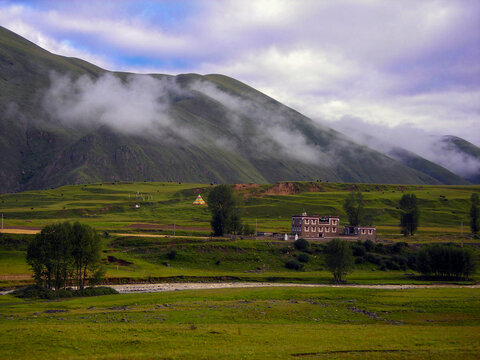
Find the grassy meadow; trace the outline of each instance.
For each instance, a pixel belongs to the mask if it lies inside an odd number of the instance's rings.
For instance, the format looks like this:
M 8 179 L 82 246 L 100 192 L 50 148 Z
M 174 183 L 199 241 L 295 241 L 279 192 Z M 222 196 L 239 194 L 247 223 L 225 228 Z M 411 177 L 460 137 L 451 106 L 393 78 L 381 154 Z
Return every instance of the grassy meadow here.
M 79 221 L 95 227 L 104 237 L 103 257 L 107 278 L 113 282 L 174 280 L 181 281 L 220 280 L 224 279 L 248 281 L 329 282 L 331 277 L 324 265 L 321 244 L 313 243 L 304 271 L 287 270 L 284 265 L 287 260 L 294 259 L 300 254 L 290 244 L 278 239 L 226 238 L 209 238 L 209 214 L 207 206 L 192 206 L 198 192 L 206 198 L 212 186 L 203 184 L 165 183 L 115 183 L 108 183 L 64 186 L 56 189 L 0 195 L 0 212 L 4 214 L 5 227 L 36 228 L 58 221 Z M 469 235 L 468 216 L 471 193 L 480 191 L 480 186 L 415 186 L 360 184 L 302 183 L 297 182 L 272 185 L 236 185 L 244 205 L 244 220 L 261 231 L 282 233 L 290 231 L 291 215 L 306 211 L 310 213 L 340 215 L 342 225 L 347 221 L 341 205 L 350 190 L 361 190 L 365 199 L 367 211 L 373 216 L 379 239 L 388 242 L 406 241 L 413 249 L 420 244 L 435 242 L 457 242 L 476 246 L 480 243 Z M 24 259 L 26 244 L 33 235 L 4 234 L 0 247 L 0 286 L 13 286 L 31 282 L 31 273 Z M 414 192 L 419 200 L 421 215 L 419 233 L 407 238 L 400 235 L 398 225 L 398 201 L 404 192 Z M 409 270 L 379 271 L 379 266 L 368 264 L 357 264 L 354 272 L 347 277 L 348 281 L 359 283 L 408 283 L 414 281 L 404 273 L 413 273 Z M 173 259 L 168 254 L 173 251 L 177 254 Z
M 476 359 L 480 350 L 480 299 L 478 289 L 460 288 L 442 288 L 391 290 L 344 288 L 284 288 L 233 289 L 182 291 L 162 293 L 114 295 L 56 301 L 37 301 L 18 299 L 8 295 L 0 296 L 0 359 L 84 358 L 134 359 L 311 359 L 321 357 L 331 359 Z
M 0 210 L 4 215 L 6 226 L 19 226 L 40 227 L 56 221 L 77 220 L 87 223 L 103 231 L 132 231 L 129 225 L 137 223 L 154 224 L 172 228 L 156 230 L 161 233 L 172 234 L 173 223 L 179 227 L 177 235 L 206 235 L 210 234 L 208 209 L 204 206 L 192 206 L 198 192 L 207 197 L 211 186 L 203 184 L 171 183 L 114 183 L 63 186 L 55 189 L 0 195 Z M 380 237 L 387 239 L 396 239 L 400 237 L 398 203 L 404 192 L 413 193 L 418 197 L 421 211 L 421 223 L 416 240 L 451 237 L 468 239 L 470 195 L 474 192 L 480 193 L 480 186 L 431 186 L 324 183 L 304 183 L 294 182 L 288 187 L 275 185 L 241 186 L 236 187 L 244 200 L 244 221 L 254 226 L 260 231 L 285 233 L 291 230 L 291 215 L 303 212 L 341 216 L 341 222 L 345 224 L 346 218 L 341 205 L 350 190 L 361 190 Z

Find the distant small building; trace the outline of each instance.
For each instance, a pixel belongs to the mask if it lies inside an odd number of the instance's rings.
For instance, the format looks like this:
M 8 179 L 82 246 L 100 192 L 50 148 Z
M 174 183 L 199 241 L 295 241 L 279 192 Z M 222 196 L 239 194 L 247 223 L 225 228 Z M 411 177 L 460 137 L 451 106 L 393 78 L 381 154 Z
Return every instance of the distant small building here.
M 365 241 L 366 240 L 370 240 L 375 241 L 376 239 L 376 229 L 375 227 L 365 226 L 348 226 L 348 225 L 344 227 L 344 234 L 345 236 L 349 236 L 356 237 L 357 239 Z
M 333 216 L 309 215 L 304 213 L 301 215 L 296 215 L 292 216 L 292 234 L 304 238 L 322 238 L 337 237 L 339 234 L 338 230 L 339 224 L 339 216 Z

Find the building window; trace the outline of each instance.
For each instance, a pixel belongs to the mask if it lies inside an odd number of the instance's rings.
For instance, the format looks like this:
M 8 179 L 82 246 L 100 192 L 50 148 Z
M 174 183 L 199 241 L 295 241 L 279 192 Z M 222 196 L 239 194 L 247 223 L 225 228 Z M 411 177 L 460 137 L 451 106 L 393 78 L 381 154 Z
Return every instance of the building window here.
M 309 227 L 305 227 L 305 232 L 309 232 Z
M 334 228 L 333 227 L 332 232 L 336 232 L 336 228 Z
M 312 227 L 312 231 L 315 232 L 316 232 L 316 227 Z
M 361 231 L 362 234 L 365 234 L 365 230 L 363 228 Z
M 325 232 L 329 232 L 330 230 L 329 226 L 328 228 L 327 226 L 325 229 Z
M 307 218 L 305 221 L 305 224 L 309 224 L 309 220 Z
M 368 234 L 373 234 L 373 230 L 368 230 Z
M 316 220 L 314 218 L 312 221 L 312 225 L 315 225 L 316 224 Z

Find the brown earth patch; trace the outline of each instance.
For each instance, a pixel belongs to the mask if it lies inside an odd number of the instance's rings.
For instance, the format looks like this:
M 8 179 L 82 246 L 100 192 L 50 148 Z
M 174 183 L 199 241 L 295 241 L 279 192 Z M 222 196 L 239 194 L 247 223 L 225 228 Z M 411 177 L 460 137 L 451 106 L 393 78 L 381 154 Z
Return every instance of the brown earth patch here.
M 319 192 L 324 191 L 322 185 L 318 183 L 314 182 L 307 183 L 285 182 L 278 182 L 268 189 L 264 191 L 264 194 L 269 195 L 293 195 L 298 194 L 302 192 Z
M 155 224 L 139 223 L 135 223 L 125 226 L 128 228 L 140 229 L 151 230 L 159 229 L 160 230 L 174 230 L 174 225 L 165 225 Z M 210 231 L 210 228 L 198 227 L 193 227 L 177 225 L 175 227 L 176 230 L 197 231 Z
M 33 278 L 31 274 L 17 274 L 13 275 L 0 275 L 0 281 L 4 281 L 19 280 L 30 280 Z

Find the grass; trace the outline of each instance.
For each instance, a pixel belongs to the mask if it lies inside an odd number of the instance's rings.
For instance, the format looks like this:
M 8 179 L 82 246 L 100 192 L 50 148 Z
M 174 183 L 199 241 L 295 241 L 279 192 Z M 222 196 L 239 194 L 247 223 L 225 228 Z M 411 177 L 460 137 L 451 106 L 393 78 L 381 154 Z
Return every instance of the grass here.
M 209 239 L 209 213 L 207 207 L 192 206 L 198 192 L 206 198 L 211 187 L 205 184 L 167 183 L 120 183 L 114 182 L 66 186 L 55 189 L 0 195 L 0 209 L 8 226 L 41 227 L 52 222 L 77 220 L 94 226 L 102 233 L 131 233 L 131 237 L 111 235 L 105 239 L 103 258 L 110 256 L 133 263 L 129 267 L 106 262 L 107 277 L 112 281 L 151 280 L 159 281 L 173 278 L 194 280 L 227 278 L 254 281 L 279 281 L 330 282 L 330 274 L 326 271 L 321 251 L 313 252 L 304 272 L 288 270 L 284 267 L 285 262 L 298 256 L 291 245 L 279 240 L 227 239 Z M 276 185 L 241 187 L 240 193 L 244 199 L 244 219 L 260 231 L 290 232 L 291 215 L 305 210 L 311 213 L 341 215 L 341 222 L 345 223 L 342 204 L 349 191 L 356 189 L 363 192 L 368 211 L 373 213 L 379 239 L 389 241 L 406 241 L 413 247 L 423 244 L 437 242 L 455 242 L 478 246 L 479 242 L 468 235 L 468 216 L 471 192 L 480 192 L 480 186 L 419 186 L 290 182 L 291 194 L 275 195 Z M 12 238 L 13 244 L 0 242 L 0 286 L 22 285 L 30 273 L 23 256 L 27 241 L 33 235 L 3 235 Z M 416 236 L 405 238 L 399 234 L 397 202 L 404 192 L 414 192 L 420 201 L 421 225 Z M 414 281 L 403 273 L 413 271 L 378 271 L 379 265 L 358 265 L 354 272 L 347 277 L 350 282 L 365 283 L 406 283 Z M 135 233 L 171 236 L 174 222 L 177 227 L 176 234 L 181 236 L 159 238 L 135 237 Z M 128 227 L 140 223 L 164 227 L 148 230 Z M 175 249 L 179 255 L 173 260 L 167 258 L 167 252 Z M 15 282 L 12 275 L 25 277 Z M 15 240 L 21 245 L 15 247 Z M 315 244 L 317 250 L 322 246 Z
M 118 295 L 56 301 L 27 301 L 7 296 L 0 297 L 1 358 L 109 358 L 113 359 L 140 358 L 186 359 L 190 358 L 249 359 L 317 358 L 324 355 L 329 358 L 408 359 L 451 358 L 456 359 L 475 359 L 480 349 L 480 319 L 478 289 L 449 289 L 445 288 L 398 290 L 319 288 L 259 288 L 186 291 L 163 293 Z M 47 313 L 48 310 L 64 310 L 58 313 Z

